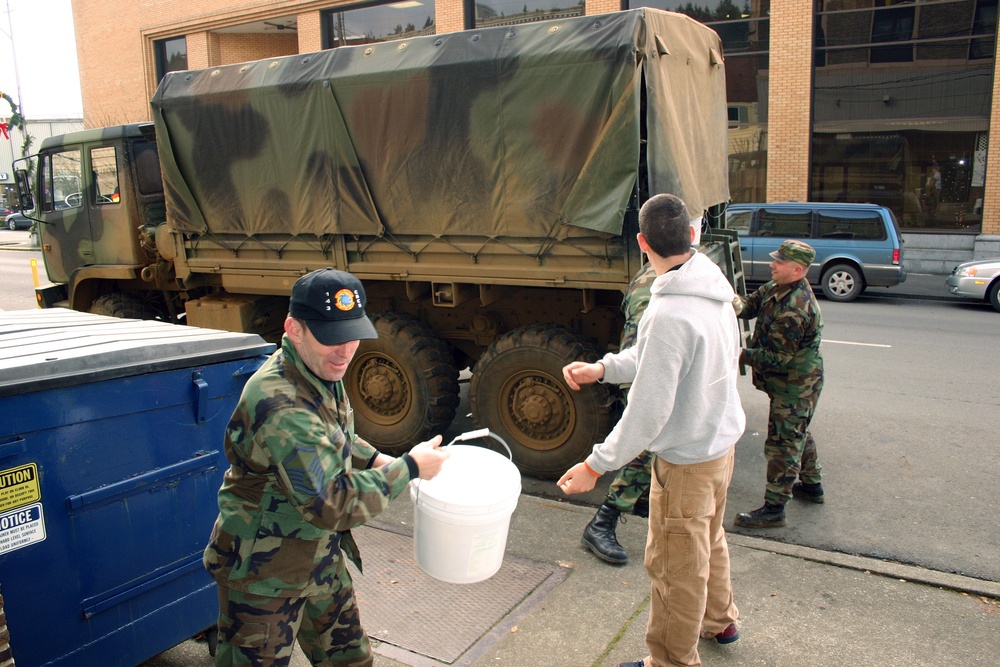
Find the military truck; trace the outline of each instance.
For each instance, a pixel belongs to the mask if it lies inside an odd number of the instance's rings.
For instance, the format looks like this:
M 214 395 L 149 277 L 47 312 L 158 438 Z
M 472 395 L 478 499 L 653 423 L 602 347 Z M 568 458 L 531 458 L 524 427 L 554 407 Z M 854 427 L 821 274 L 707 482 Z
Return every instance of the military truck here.
M 350 271 L 363 280 L 379 338 L 362 344 L 346 377 L 359 433 L 390 454 L 448 428 L 459 403 L 459 370 L 472 369 L 469 397 L 475 423 L 505 438 L 521 471 L 545 478 L 559 475 L 602 439 L 615 420 L 616 392 L 603 384 L 574 393 L 562 382 L 561 367 L 573 359 L 592 359 L 617 345 L 623 321 L 620 305 L 624 289 L 643 262 L 635 238 L 638 208 L 650 193 L 675 192 L 705 221 L 727 201 L 727 110 L 721 41 L 713 31 L 678 13 L 639 9 L 601 15 L 420 37 L 166 75 L 151 100 L 153 122 L 96 129 L 46 139 L 38 155 L 33 191 L 49 285 L 38 289 L 39 304 L 134 318 L 154 318 L 278 338 L 293 282 L 307 272 L 328 266 Z M 706 224 L 701 247 L 735 278 L 733 238 Z M 28 174 L 21 171 L 18 178 L 27 198 Z

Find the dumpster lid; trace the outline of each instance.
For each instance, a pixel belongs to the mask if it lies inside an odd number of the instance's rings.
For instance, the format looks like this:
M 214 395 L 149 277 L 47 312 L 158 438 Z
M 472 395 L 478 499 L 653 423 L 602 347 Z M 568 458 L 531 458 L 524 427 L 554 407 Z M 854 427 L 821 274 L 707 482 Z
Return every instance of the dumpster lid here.
M 275 345 L 254 334 L 229 332 L 148 320 L 124 319 L 57 308 L 48 310 L 0 311 L 0 396 L 30 392 L 57 387 L 253 357 L 273 352 Z

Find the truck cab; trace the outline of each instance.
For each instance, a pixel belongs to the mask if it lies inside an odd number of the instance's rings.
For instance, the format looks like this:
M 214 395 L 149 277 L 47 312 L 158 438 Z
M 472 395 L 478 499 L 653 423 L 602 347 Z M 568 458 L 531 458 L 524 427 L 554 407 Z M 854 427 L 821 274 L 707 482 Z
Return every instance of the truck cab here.
M 143 269 L 154 260 L 151 240 L 157 226 L 165 221 L 164 195 L 156 146 L 150 135 L 144 135 L 137 123 L 65 134 L 45 139 L 37 156 L 34 184 L 27 190 L 29 180 L 24 169 L 19 169 L 18 182 L 22 201 L 34 203 L 43 258 L 47 274 L 52 283 L 37 290 L 38 301 L 44 306 L 60 305 L 83 311 L 91 311 L 107 292 L 100 281 L 115 281 L 121 290 L 127 290 L 131 282 L 145 290 L 150 289 L 150 271 L 143 279 Z M 133 316 L 156 315 L 154 304 Z

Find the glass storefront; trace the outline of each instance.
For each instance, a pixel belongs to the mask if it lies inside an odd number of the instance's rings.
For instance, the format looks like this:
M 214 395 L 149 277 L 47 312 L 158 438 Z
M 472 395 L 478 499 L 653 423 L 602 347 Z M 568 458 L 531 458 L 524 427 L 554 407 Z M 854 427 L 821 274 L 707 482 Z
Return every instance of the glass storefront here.
M 326 10 L 321 13 L 323 49 L 344 46 L 373 43 L 404 39 L 435 33 L 435 0 L 402 0 L 394 2 L 355 6 L 341 10 Z
M 809 198 L 814 201 L 874 202 L 891 207 L 905 230 L 980 231 L 997 19 L 997 0 L 816 0 L 814 59 L 814 116 Z
M 682 13 L 711 27 L 719 34 L 723 42 L 726 70 L 729 113 L 729 155 L 730 195 L 733 202 L 762 202 L 766 200 L 767 165 L 767 122 L 769 27 L 770 0 L 746 0 L 736 3 L 726 0 L 710 0 L 702 7 L 687 0 L 623 0 L 623 8 L 651 7 Z

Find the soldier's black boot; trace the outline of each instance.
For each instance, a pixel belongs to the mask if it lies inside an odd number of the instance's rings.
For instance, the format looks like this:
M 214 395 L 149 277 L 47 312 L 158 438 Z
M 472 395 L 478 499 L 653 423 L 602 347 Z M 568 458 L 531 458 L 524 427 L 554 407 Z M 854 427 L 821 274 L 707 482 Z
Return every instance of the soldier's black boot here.
M 619 510 L 604 502 L 599 508 L 596 515 L 587 526 L 583 534 L 582 543 L 601 559 L 614 564 L 626 564 L 628 560 L 627 553 L 617 540 L 615 532 L 617 524 L 621 514 Z
M 796 498 L 819 504 L 825 503 L 824 491 L 821 483 L 813 484 L 808 484 L 801 482 L 795 482 L 792 487 L 792 495 Z
M 763 506 L 750 512 L 738 513 L 735 518 L 734 523 L 739 526 L 750 528 L 777 527 L 785 526 L 786 524 L 784 505 L 770 504 L 766 502 Z

